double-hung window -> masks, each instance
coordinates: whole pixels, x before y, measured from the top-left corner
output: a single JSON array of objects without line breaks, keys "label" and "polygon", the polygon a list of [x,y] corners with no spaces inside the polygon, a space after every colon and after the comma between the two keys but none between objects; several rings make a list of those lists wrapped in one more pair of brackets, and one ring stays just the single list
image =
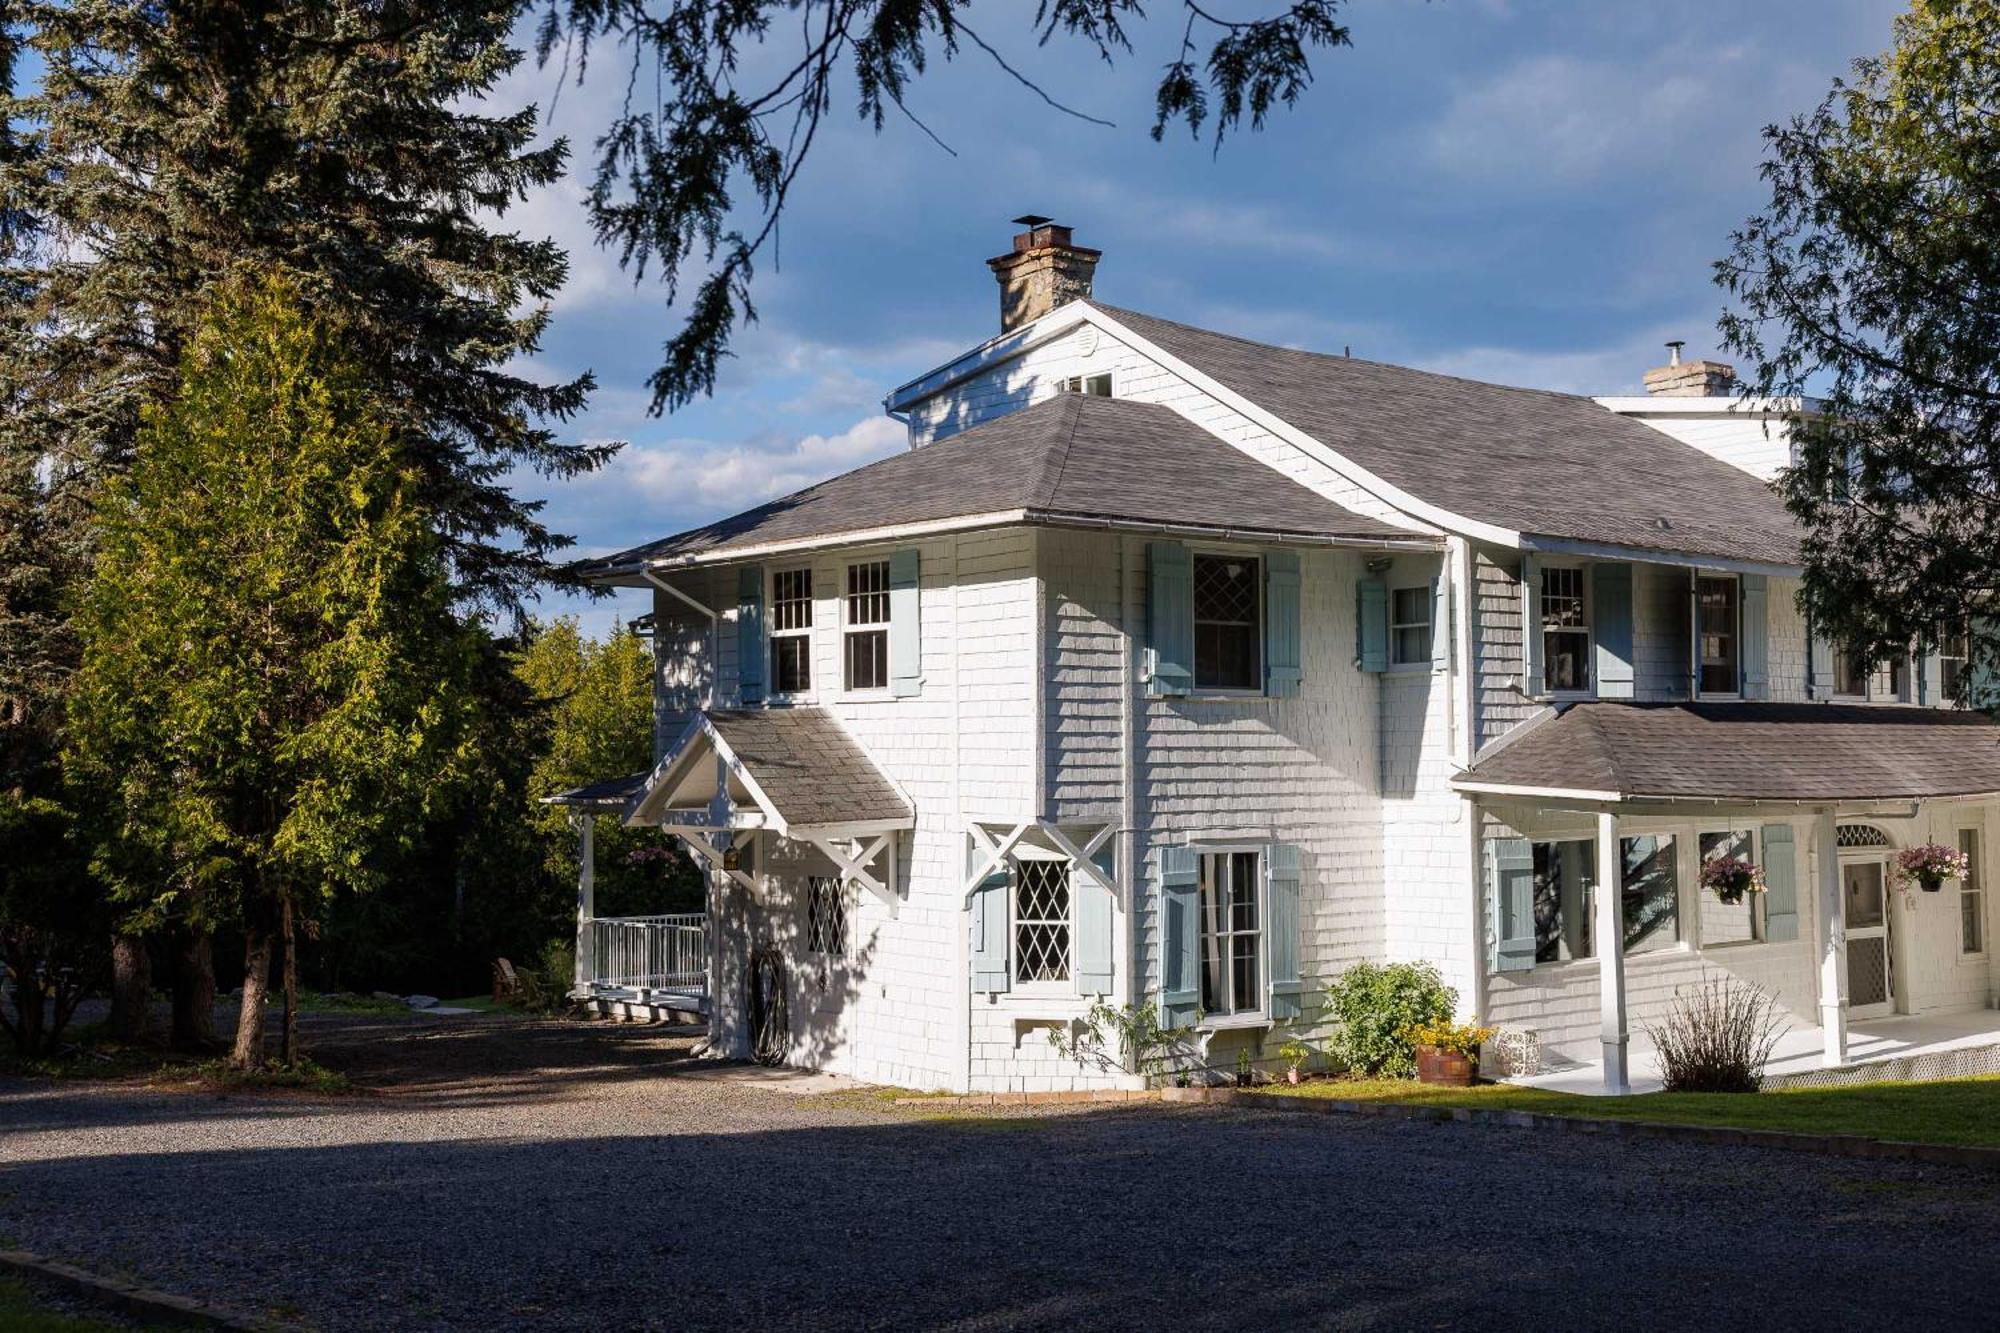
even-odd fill
[{"label": "double-hung window", "polygon": [[1910,686],[1909,658],[1900,654],[1880,664],[1877,670],[1874,694],[1895,700],[1907,702],[1911,699]]},{"label": "double-hung window", "polygon": [[1960,880],[1961,953],[1969,956],[1985,952],[1984,936],[1986,928],[1983,883],[1983,861],[1979,829],[1959,829],[1957,836],[1958,849],[1968,857],[1968,869]]},{"label": "double-hung window", "polygon": [[1957,699],[1969,660],[1969,629],[1962,621],[1953,629],[1942,635],[1937,648],[1938,680],[1933,683],[1937,696],[1932,702],[1947,703]]},{"label": "double-hung window", "polygon": [[[1582,839],[1532,843],[1536,963],[1553,963],[1591,958],[1595,948],[1595,840]],[[1631,954],[1671,947],[1679,941],[1677,854],[1672,835],[1647,835],[1620,839],[1621,889],[1624,953]]]},{"label": "double-hung window", "polygon": [[1844,646],[1836,646],[1833,655],[1833,691],[1836,696],[1863,698],[1868,694],[1868,670],[1864,659],[1855,651]]},{"label": "double-hung window", "polygon": [[1108,373],[1070,377],[1062,382],[1064,392],[1108,398],[1113,396],[1112,389],[1112,376]]},{"label": "double-hung window", "polygon": [[[1746,893],[1742,901],[1732,904],[1724,903],[1711,891],[1703,890],[1700,895],[1700,945],[1705,946],[1763,940],[1762,894]],[[1734,859],[1756,864],[1753,833],[1749,828],[1716,832],[1703,832],[1698,835],[1699,862],[1704,869],[1713,862]]]},{"label": "double-hung window", "polygon": [[1209,853],[1200,858],[1201,1010],[1210,1017],[1251,1015],[1263,1012],[1263,917],[1260,891],[1261,855],[1253,850]]},{"label": "double-hung window", "polygon": [[811,634],[813,607],[811,568],[776,571],[773,576],[770,624],[771,688],[777,694],[798,694],[811,689]]},{"label": "double-hung window", "polygon": [[1740,691],[1740,620],[1737,579],[1727,576],[1699,576],[1696,583],[1697,689],[1700,694],[1732,695]]},{"label": "double-hung window", "polygon": [[1434,628],[1432,622],[1433,594],[1428,586],[1393,589],[1391,596],[1390,634],[1393,665],[1430,664],[1432,660]]},{"label": "double-hung window", "polygon": [[1582,567],[1550,567],[1542,570],[1541,606],[1544,682],[1551,692],[1582,692],[1590,690],[1590,632],[1587,618],[1584,575]]},{"label": "double-hung window", "polygon": [[890,562],[883,560],[852,564],[847,567],[843,640],[844,688],[850,691],[877,690],[889,687],[888,631],[891,615]]},{"label": "double-hung window", "polygon": [[813,876],[808,881],[807,947],[809,952],[828,958],[843,958],[847,955],[848,937],[848,914],[846,897],[837,878],[830,876]]},{"label": "double-hung window", "polygon": [[1071,976],[1071,897],[1069,861],[1037,858],[1015,861],[1012,893],[1015,982],[1023,984],[1067,983]]},{"label": "double-hung window", "polygon": [[1262,599],[1261,560],[1251,556],[1197,554],[1192,557],[1194,647],[1194,687],[1199,690],[1258,690],[1262,688]]}]

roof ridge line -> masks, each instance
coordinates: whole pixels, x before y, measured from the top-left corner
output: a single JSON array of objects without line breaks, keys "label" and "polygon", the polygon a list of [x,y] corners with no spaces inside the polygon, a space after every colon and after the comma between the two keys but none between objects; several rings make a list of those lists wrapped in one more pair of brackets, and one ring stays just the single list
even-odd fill
[{"label": "roof ridge line", "polygon": [[[1628,779],[1624,767],[1620,764],[1618,748],[1610,742],[1599,722],[1600,714],[1586,705],[1581,705],[1593,740],[1612,776],[1612,791],[1621,797],[1629,795],[1627,788]],[[1593,700],[1588,702],[1593,703],[1606,701]],[[1620,701],[1608,701],[1615,704]]]},{"label": "roof ridge line", "polygon": [[1034,495],[1035,503],[1048,507],[1053,507],[1077,434],[1082,413],[1083,394],[1066,394],[1070,401],[1067,406],[1068,428],[1061,433],[1059,444],[1043,457],[1041,470]]}]

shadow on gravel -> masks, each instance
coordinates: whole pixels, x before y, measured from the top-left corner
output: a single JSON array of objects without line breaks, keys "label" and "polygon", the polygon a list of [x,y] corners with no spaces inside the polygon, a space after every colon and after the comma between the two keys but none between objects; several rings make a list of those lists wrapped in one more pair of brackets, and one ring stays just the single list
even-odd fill
[{"label": "shadow on gravel", "polygon": [[[118,1155],[16,1164],[0,1183],[0,1224],[39,1250],[128,1266],[158,1282],[245,1305],[289,1305],[324,1329],[851,1327],[1106,1328],[1163,1327],[1718,1328],[1962,1327],[1986,1317],[2000,1218],[1991,1193],[1861,1197],[1842,1183],[1882,1178],[1879,1168],[1775,1154],[1602,1143],[1472,1127],[1150,1107],[1120,1108],[1028,1121],[1001,1135],[975,1119],[674,1133],[640,1107],[628,1135],[481,1140]],[[1911,1167],[1897,1178],[1939,1180]]]}]

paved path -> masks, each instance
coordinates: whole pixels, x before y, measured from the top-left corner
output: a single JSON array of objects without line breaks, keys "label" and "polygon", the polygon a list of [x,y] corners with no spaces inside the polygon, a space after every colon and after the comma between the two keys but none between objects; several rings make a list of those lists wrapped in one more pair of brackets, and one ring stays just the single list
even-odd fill
[{"label": "paved path", "polygon": [[1992,1327],[2000,1259],[2000,1180],[1925,1167],[1491,1128],[1196,1107],[1145,1106],[1014,1116],[929,1118],[861,1096],[805,1097],[724,1079],[686,1077],[688,1039],[631,1028],[395,1017],[319,1023],[317,1055],[396,1091],[330,1102],[0,1081],[0,1241],[329,1329],[1032,1328],[1781,1328]]}]

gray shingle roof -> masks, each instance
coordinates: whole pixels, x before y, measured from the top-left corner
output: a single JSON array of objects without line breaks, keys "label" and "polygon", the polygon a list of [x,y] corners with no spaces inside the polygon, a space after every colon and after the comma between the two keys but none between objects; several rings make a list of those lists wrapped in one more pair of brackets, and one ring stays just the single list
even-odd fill
[{"label": "gray shingle roof", "polygon": [[953,437],[883,460],[705,526],[579,566],[585,574],[628,569],[641,560],[707,555],[778,541],[819,538],[892,526],[1021,509],[1050,517],[1223,528],[1260,534],[1361,539],[1420,539],[1411,531],[1352,513],[1250,458],[1164,406],[1067,393],[975,426]]},{"label": "gray shingle roof", "polygon": [[706,719],[790,827],[809,827],[861,821],[896,821],[913,819],[913,808],[839,722],[822,707],[710,710]]},{"label": "gray shingle roof", "polygon": [[2000,726],[1980,713],[1897,707],[1808,704],[1645,704],[1590,702],[1529,725],[1470,766],[1464,780],[1479,784],[1617,793],[1622,796],[1829,802],[1952,796],[2000,792]]},{"label": "gray shingle roof", "polygon": [[1411,495],[1464,517],[1533,535],[1786,565],[1797,564],[1800,530],[1768,487],[1754,477],[1581,396],[1497,385],[1362,360],[1270,346],[1103,305],[1106,315]]},{"label": "gray shingle roof", "polygon": [[649,774],[642,772],[617,778],[601,780],[563,791],[544,799],[544,803],[564,806],[615,809],[624,807],[643,789]]}]

